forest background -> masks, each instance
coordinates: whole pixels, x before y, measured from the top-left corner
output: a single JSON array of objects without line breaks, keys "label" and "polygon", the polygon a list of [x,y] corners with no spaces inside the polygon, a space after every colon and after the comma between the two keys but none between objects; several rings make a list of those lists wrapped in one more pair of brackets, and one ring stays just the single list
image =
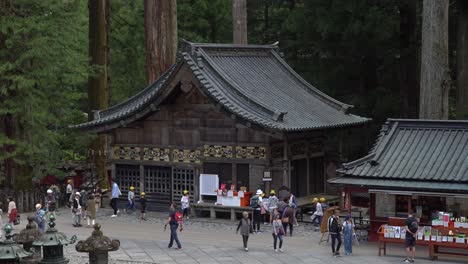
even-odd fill
[{"label": "forest background", "polygon": [[[351,0],[247,0],[248,42],[252,44],[270,44],[278,42],[285,59],[299,74],[316,87],[336,99],[355,106],[353,113],[374,119],[368,131],[371,139],[386,118],[418,118],[422,0]],[[103,69],[89,65],[88,41],[88,0],[20,0],[14,1],[0,0],[0,141],[0,180],[4,176],[3,161],[10,159],[19,164],[27,164],[20,173],[29,177],[17,177],[17,186],[28,185],[30,177],[39,177],[50,173],[63,176],[63,172],[56,169],[63,160],[85,160],[88,154],[90,136],[67,127],[88,120],[88,77]],[[114,105],[125,100],[147,86],[145,54],[144,1],[126,0],[111,0],[109,5],[108,64],[109,105]],[[232,43],[232,4],[230,0],[177,0],[177,22],[179,47],[183,38],[192,42]],[[457,118],[456,103],[456,71],[458,26],[461,9],[455,1],[450,1],[449,18],[449,93],[449,119]],[[16,138],[8,134],[5,127],[13,127]],[[357,151],[347,158],[355,158],[365,153]]]}]

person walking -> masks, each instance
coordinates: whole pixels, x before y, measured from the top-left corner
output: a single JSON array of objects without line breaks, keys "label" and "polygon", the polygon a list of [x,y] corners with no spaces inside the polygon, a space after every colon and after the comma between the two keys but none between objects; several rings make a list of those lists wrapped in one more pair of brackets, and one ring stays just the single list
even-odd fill
[{"label": "person walking", "polygon": [[89,198],[87,202],[87,227],[90,227],[90,223],[91,224],[93,228],[95,224],[96,214],[96,203],[95,198],[93,194],[90,194],[88,198]]},{"label": "person walking", "polygon": [[415,258],[415,253],[416,237],[419,227],[417,219],[413,216],[413,212],[411,210],[408,214],[408,216],[405,221],[405,225],[406,233],[405,237],[406,259],[403,261],[406,263],[413,263]]},{"label": "person walking", "polygon": [[133,213],[135,204],[135,194],[134,192],[135,188],[134,186],[130,186],[129,191],[127,197],[127,203],[126,210],[124,210],[128,213]]},{"label": "person walking", "polygon": [[41,233],[44,233],[45,231],[46,223],[46,219],[45,219],[47,212],[47,206],[45,210],[43,209],[41,204],[36,204],[35,208],[36,210],[34,217],[34,221],[36,222]]},{"label": "person walking", "polygon": [[177,229],[180,224],[180,232],[184,231],[183,230],[182,221],[183,217],[181,213],[177,211],[177,205],[174,203],[172,203],[169,210],[169,216],[164,227],[164,230],[166,230],[168,224],[170,227],[170,241],[168,247],[168,248],[172,248],[174,241],[176,242],[178,251],[179,250],[183,248],[178,238]]},{"label": "person walking", "polygon": [[73,226],[76,227],[81,227],[81,218],[82,210],[81,201],[81,197],[80,192],[76,192],[74,196],[72,207],[72,211],[74,218],[74,222]]},{"label": "person walking", "polygon": [[269,219],[269,221],[270,225],[273,221],[275,217],[275,214],[278,214],[278,209],[277,211],[279,199],[276,197],[276,193],[275,190],[271,190],[270,193],[268,205]]},{"label": "person walking", "polygon": [[286,205],[283,209],[283,213],[281,216],[284,233],[285,237],[287,234],[288,227],[289,225],[290,236],[294,235],[293,234],[294,222],[294,212],[295,212],[293,208],[289,206],[288,202],[288,198],[285,198],[284,201]]},{"label": "person walking", "polygon": [[55,196],[51,188],[47,190],[46,201],[46,207],[47,211],[51,213],[51,214],[55,214],[56,208],[56,201],[57,201]]},{"label": "person walking", "polygon": [[110,217],[117,217],[118,212],[119,214],[118,205],[118,201],[119,197],[121,194],[121,192],[116,182],[115,183],[115,179],[113,179],[112,182],[112,191],[111,196],[112,194],[111,201],[111,206],[113,209],[114,214]]},{"label": "person walking", "polygon": [[[311,217],[312,221],[312,224],[316,227],[320,226],[322,222],[323,216],[323,210],[322,205],[318,198],[314,198],[313,201],[314,204],[315,202],[315,211]],[[316,231],[318,230],[316,229],[315,229]]]},{"label": "person walking", "polygon": [[248,251],[248,244],[249,234],[253,232],[252,229],[251,221],[250,221],[248,212],[244,211],[242,214],[243,217],[242,218],[239,222],[238,227],[237,225],[236,235],[240,229],[240,233],[242,237],[244,250],[247,251]]},{"label": "person walking", "polygon": [[85,220],[87,219],[88,207],[87,209],[88,201],[88,192],[84,189],[80,191],[81,198],[82,212],[82,216],[83,220]]},{"label": "person walking", "polygon": [[350,215],[347,215],[343,224],[343,237],[344,243],[345,255],[351,255],[352,253],[352,246],[354,230],[355,225],[354,224],[352,219]]},{"label": "person walking", "polygon": [[263,233],[260,229],[261,217],[261,208],[263,205],[263,200],[261,196],[263,192],[259,189],[256,191],[256,195],[253,196],[250,201],[250,206],[252,207],[253,211],[253,232],[256,233]]},{"label": "person walking", "polygon": [[147,221],[146,220],[146,209],[147,203],[146,196],[145,192],[141,192],[140,194],[140,198],[141,214],[141,220]]},{"label": "person walking", "polygon": [[96,211],[97,214],[101,206],[102,191],[100,187],[98,185],[93,191],[95,199]]},{"label": "person walking", "polygon": [[289,199],[288,203],[291,208],[293,209],[292,222],[295,225],[293,226],[297,226],[299,225],[297,221],[296,215],[297,207],[297,201],[295,195],[291,193]]},{"label": "person walking", "polygon": [[72,201],[71,197],[73,193],[73,189],[72,180],[68,179],[70,180],[67,180],[67,184],[65,194],[66,204],[65,202],[66,207],[71,207],[71,203],[73,200]]},{"label": "person walking", "polygon": [[279,251],[282,252],[283,252],[282,248],[283,242],[283,236],[284,236],[286,232],[285,232],[280,214],[275,214],[274,218],[275,218],[272,223],[273,233],[272,232],[273,237],[273,241],[274,251],[277,252],[278,252],[277,247],[277,240],[279,240]]},{"label": "person walking", "polygon": [[13,198],[11,197],[9,197],[8,200],[8,212],[9,223],[14,224],[17,220],[18,215],[17,214],[17,209],[16,204]]},{"label": "person walking", "polygon": [[189,192],[188,190],[184,190],[183,192],[183,196],[181,198],[181,205],[183,212],[183,217],[186,217],[187,221],[189,219],[190,209],[190,201]]},{"label": "person walking", "polygon": [[339,213],[340,213],[339,209],[334,209],[334,214],[330,216],[327,223],[328,223],[328,228],[331,238],[332,242],[331,247],[332,245],[332,252],[333,256],[340,256],[339,250],[340,250],[341,245],[342,241],[341,236],[342,226],[339,217]]}]

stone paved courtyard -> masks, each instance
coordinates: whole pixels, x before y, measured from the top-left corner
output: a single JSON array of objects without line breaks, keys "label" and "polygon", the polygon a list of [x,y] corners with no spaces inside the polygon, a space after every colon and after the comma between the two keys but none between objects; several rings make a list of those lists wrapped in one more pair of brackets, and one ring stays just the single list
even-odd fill
[{"label": "stone paved courtyard", "polygon": [[[225,220],[212,220],[205,218],[196,218],[186,222],[183,232],[179,234],[183,246],[183,250],[168,249],[169,230],[164,232],[163,223],[166,214],[158,213],[149,213],[149,221],[140,222],[135,215],[122,214],[117,218],[110,218],[111,210],[105,209],[98,213],[98,221],[102,226],[104,234],[113,238],[121,239],[121,247],[118,251],[110,253],[111,263],[181,263],[185,264],[196,263],[204,263],[208,264],[223,263],[275,264],[280,263],[296,264],[303,263],[317,264],[326,263],[402,263],[404,250],[401,245],[390,245],[387,249],[388,256],[382,257],[377,257],[377,243],[363,243],[353,248],[354,255],[336,258],[331,256],[329,243],[318,244],[320,233],[311,231],[312,227],[307,224],[299,224],[293,237],[285,237],[284,253],[274,253],[272,245],[271,226],[264,226],[264,234],[251,235],[249,241],[249,252],[243,252],[241,237],[235,234],[236,222]],[[68,210],[62,209],[58,214],[57,228],[68,235],[76,234],[80,240],[90,236],[92,228],[74,228]],[[468,263],[468,260],[443,258],[442,261],[432,261],[428,259],[427,248],[419,248],[418,252],[417,263]],[[65,248],[66,255],[71,258],[71,263],[87,263],[87,255],[83,253],[77,253],[73,245]],[[17,230],[25,226],[24,220]]]}]

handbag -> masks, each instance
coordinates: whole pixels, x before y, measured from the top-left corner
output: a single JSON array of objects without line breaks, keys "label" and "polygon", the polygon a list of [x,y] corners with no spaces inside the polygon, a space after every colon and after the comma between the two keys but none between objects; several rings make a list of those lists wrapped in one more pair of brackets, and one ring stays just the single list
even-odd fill
[{"label": "handbag", "polygon": [[283,223],[288,224],[289,222],[289,217],[283,217],[282,221]]}]

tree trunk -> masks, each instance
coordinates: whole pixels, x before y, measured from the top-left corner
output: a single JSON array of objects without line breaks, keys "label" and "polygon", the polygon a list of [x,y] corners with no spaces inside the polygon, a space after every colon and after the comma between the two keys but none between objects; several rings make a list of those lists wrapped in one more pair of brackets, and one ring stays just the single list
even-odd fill
[{"label": "tree trunk", "polygon": [[448,119],[448,99],[450,84],[450,80],[448,64],[448,14],[449,0],[423,0],[422,32],[421,65],[421,72],[419,118],[424,119]]},{"label": "tree trunk", "polygon": [[[106,6],[107,0],[88,0],[89,14],[89,50],[90,64],[93,68],[97,68],[96,73],[89,76],[88,81],[88,99],[90,111],[88,115],[89,120],[94,120],[94,115],[93,110],[98,110],[108,108],[108,102],[107,63],[107,37],[106,10],[110,10]],[[100,182],[101,188],[106,189],[110,188],[107,179],[107,167],[105,154],[107,147],[107,138],[105,134],[100,134],[91,144],[94,155],[92,155],[93,161],[96,167],[96,172],[99,183]]]},{"label": "tree trunk", "polygon": [[147,75],[148,83],[151,84],[158,79],[161,74],[167,70],[175,62],[177,47],[177,7],[176,0],[144,0],[144,21],[146,44],[146,55]]},{"label": "tree trunk", "polygon": [[417,1],[413,0],[399,0],[400,26],[400,67],[399,71],[400,91],[400,117],[416,119],[418,118],[419,83],[419,53],[417,27],[417,9]]},{"label": "tree trunk", "polygon": [[457,119],[468,119],[468,52],[468,2],[465,0],[458,0],[457,10],[458,14],[458,23],[457,46],[456,54],[457,56],[457,86],[456,115]]},{"label": "tree trunk", "polygon": [[232,4],[233,26],[233,43],[236,44],[247,44],[247,7],[246,0],[232,0]]}]

